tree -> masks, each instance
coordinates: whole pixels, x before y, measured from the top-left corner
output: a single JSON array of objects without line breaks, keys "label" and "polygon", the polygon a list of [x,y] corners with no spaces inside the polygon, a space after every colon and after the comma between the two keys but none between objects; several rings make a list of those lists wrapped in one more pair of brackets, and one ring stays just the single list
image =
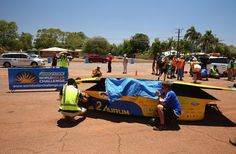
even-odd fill
[{"label": "tree", "polygon": [[177,42],[173,39],[173,37],[169,38],[168,37],[167,44],[167,50],[172,50],[172,48],[178,48],[176,46]]},{"label": "tree", "polygon": [[27,51],[27,50],[32,48],[32,44],[33,36],[29,33],[25,33],[23,31],[19,39],[21,45],[21,49],[25,51]]},{"label": "tree", "polygon": [[191,48],[191,52],[194,52],[197,48],[197,47],[200,43],[201,35],[202,34],[196,31],[194,26],[191,27],[187,30],[185,35],[184,38],[185,39],[190,42]]},{"label": "tree", "polygon": [[[179,41],[179,45],[180,53],[185,54],[190,52],[192,48],[191,43],[188,41],[184,39],[182,39]],[[195,51],[197,50],[199,49],[195,49]]]},{"label": "tree", "polygon": [[94,37],[92,38],[87,40],[87,42],[85,43],[83,51],[86,53],[93,53],[105,55],[106,54],[109,52],[110,52],[109,49],[110,44],[108,42],[105,38],[101,37]]},{"label": "tree", "polygon": [[118,45],[117,48],[118,55],[128,54],[127,55],[128,57],[133,56],[132,48],[130,42],[130,40],[124,40],[123,43]]},{"label": "tree", "polygon": [[15,22],[8,22],[4,20],[0,20],[0,48],[3,50],[17,50],[19,46],[18,36],[17,31],[17,26]]},{"label": "tree", "polygon": [[117,46],[115,45],[117,44],[114,44],[110,45],[109,49],[110,47],[109,51],[114,55],[119,55],[120,54]]},{"label": "tree", "polygon": [[201,38],[203,52],[204,50],[207,54],[210,50],[211,52],[213,49],[214,44],[218,41],[217,40],[212,33],[212,32],[211,30],[207,30],[203,36]]},{"label": "tree", "polygon": [[159,38],[155,38],[155,39],[151,46],[151,53],[153,56],[157,54],[157,53],[161,53],[161,42]]},{"label": "tree", "polygon": [[65,37],[66,35],[65,40],[65,47],[69,49],[72,49],[73,50],[82,48],[84,44],[86,39],[87,39],[87,36],[82,32],[66,32]]},{"label": "tree", "polygon": [[34,43],[36,48],[46,48],[50,47],[55,46],[63,47],[65,43],[65,37],[64,32],[63,32],[59,29],[49,28],[51,29],[40,29],[37,31],[37,35]]},{"label": "tree", "polygon": [[139,52],[143,52],[149,49],[149,39],[147,35],[141,33],[137,33],[131,38],[130,43],[134,54]]}]

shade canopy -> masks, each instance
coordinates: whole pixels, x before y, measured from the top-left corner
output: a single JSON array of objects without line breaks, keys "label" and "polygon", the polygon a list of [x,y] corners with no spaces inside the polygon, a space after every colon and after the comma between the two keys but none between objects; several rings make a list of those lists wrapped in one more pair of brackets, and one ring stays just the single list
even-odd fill
[{"label": "shade canopy", "polygon": [[67,49],[56,47],[50,47],[52,48],[43,49],[39,51],[46,51],[59,52],[65,52],[69,50]]}]

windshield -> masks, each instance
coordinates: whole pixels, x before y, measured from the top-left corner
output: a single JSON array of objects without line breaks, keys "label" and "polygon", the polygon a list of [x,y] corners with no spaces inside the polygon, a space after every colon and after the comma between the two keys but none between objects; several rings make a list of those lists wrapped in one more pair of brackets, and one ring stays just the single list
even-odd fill
[{"label": "windshield", "polygon": [[30,57],[35,58],[40,58],[39,55],[33,54],[31,54]]}]

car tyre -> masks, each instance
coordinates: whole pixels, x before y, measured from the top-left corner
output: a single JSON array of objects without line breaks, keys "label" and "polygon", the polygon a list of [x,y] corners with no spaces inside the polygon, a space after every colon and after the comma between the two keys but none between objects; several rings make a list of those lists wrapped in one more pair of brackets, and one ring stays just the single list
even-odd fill
[{"label": "car tyre", "polygon": [[8,62],[6,62],[2,65],[6,68],[11,67],[11,64]]},{"label": "car tyre", "polygon": [[36,62],[32,62],[31,65],[33,68],[38,67],[38,64]]}]

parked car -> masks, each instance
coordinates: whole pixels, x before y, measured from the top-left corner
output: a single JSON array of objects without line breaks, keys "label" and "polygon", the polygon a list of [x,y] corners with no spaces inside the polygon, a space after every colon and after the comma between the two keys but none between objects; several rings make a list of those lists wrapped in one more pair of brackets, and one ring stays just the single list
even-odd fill
[{"label": "parked car", "polygon": [[68,54],[67,57],[69,60],[69,62],[70,60],[71,62],[74,57],[72,55]]},{"label": "parked car", "polygon": [[0,66],[7,67],[28,67],[26,66],[35,67],[40,67],[45,65],[45,64],[44,60],[38,57],[31,57],[29,54],[25,53],[18,53],[8,52],[10,53],[5,53],[1,54],[0,59]]},{"label": "parked car", "polygon": [[86,57],[87,59],[88,57],[88,60],[90,63],[95,62],[99,62],[106,63],[108,61],[106,57],[104,56],[99,55],[95,54],[91,54]]},{"label": "parked car", "polygon": [[41,58],[39,55],[35,54],[28,54],[33,58]]},{"label": "parked car", "polygon": [[227,69],[229,61],[230,60],[226,57],[209,57],[208,61],[207,62],[207,69],[210,70],[210,68],[214,66],[215,65],[216,65],[218,70],[219,70],[219,74],[222,76],[227,76]]}]

